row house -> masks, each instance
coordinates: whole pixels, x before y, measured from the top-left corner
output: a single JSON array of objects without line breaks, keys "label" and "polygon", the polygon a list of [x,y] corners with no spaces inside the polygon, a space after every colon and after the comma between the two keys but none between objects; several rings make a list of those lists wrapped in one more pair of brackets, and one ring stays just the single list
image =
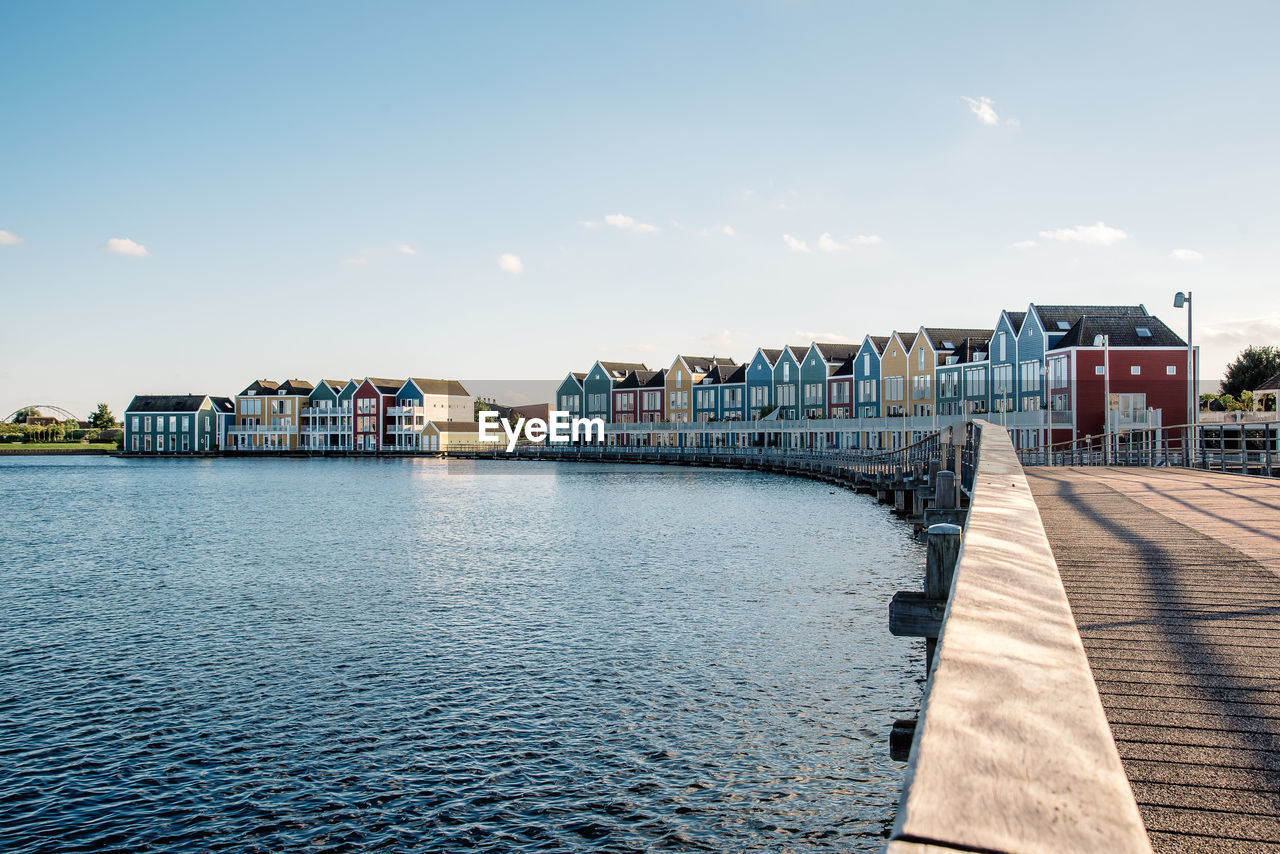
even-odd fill
[{"label": "row house", "polygon": [[801,379],[801,368],[808,348],[799,346],[788,345],[781,350],[773,369],[773,402],[776,418],[790,420],[800,419],[801,415],[800,393]]},{"label": "row house", "polygon": [[281,451],[296,450],[299,446],[301,413],[314,389],[312,383],[295,379],[279,383],[261,378],[253,382],[235,397],[234,422],[229,431],[232,449],[252,451]]},{"label": "row house", "polygon": [[772,409],[775,405],[774,395],[773,372],[782,351],[759,347],[748,364],[746,374],[747,409],[753,419]]},{"label": "row house", "polygon": [[324,379],[319,382],[309,397],[302,414],[301,425],[300,447],[304,450],[326,452],[344,452],[352,450],[354,437],[354,425],[352,405],[352,396],[360,384],[359,380]]},{"label": "row house", "polygon": [[853,344],[812,342],[800,361],[800,400],[801,417],[808,418],[834,417],[829,415],[828,379],[837,370],[857,352],[858,345]]},{"label": "row house", "polygon": [[125,410],[124,421],[123,450],[128,453],[151,454],[187,454],[215,450],[219,440],[219,408],[210,395],[135,395]]},{"label": "row house", "polygon": [[[910,414],[914,416],[930,416],[943,413],[937,412],[938,396],[938,372],[941,367],[959,362],[961,348],[967,349],[970,341],[985,342],[990,340],[993,330],[922,326],[917,332],[908,355],[909,382],[911,393]],[[958,385],[951,386],[955,379],[951,372],[944,372],[948,385],[946,391],[950,397],[958,397]]]},{"label": "row house", "polygon": [[586,417],[586,403],[584,389],[584,383],[587,376],[587,372],[570,372],[558,386],[555,399],[555,409],[569,413],[571,417]]},{"label": "row house", "polygon": [[853,389],[855,417],[864,418],[876,418],[882,416],[881,405],[881,364],[882,356],[890,341],[891,336],[874,336],[868,335],[864,339],[855,356],[853,367]]},{"label": "row house", "polygon": [[438,425],[434,437],[438,445],[441,425],[457,426],[474,423],[474,412],[472,399],[464,387],[456,380],[432,379],[409,377],[396,393],[394,404],[387,410],[392,440],[390,450],[410,451],[427,449],[428,424]]},{"label": "row house", "polygon": [[612,395],[614,388],[626,379],[628,375],[635,371],[647,371],[647,366],[642,363],[613,362],[597,361],[582,380],[582,392],[585,403],[584,418],[601,418],[607,422],[615,419]]},{"label": "row house", "polygon": [[666,369],[655,371],[638,371],[637,375],[640,381],[639,394],[639,422],[664,422],[668,420],[666,408]]},{"label": "row house", "polygon": [[694,420],[693,388],[699,383],[716,367],[721,365],[735,366],[732,360],[718,357],[703,357],[678,355],[666,372],[665,387],[667,398],[666,415],[669,422],[689,422]]},{"label": "row house", "polygon": [[694,390],[694,421],[737,421],[746,420],[746,365],[719,362],[700,380]]}]

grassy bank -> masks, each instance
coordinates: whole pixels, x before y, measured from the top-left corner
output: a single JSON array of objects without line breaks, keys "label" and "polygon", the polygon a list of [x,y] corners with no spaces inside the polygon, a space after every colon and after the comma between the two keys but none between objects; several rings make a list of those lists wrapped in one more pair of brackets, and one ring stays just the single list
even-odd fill
[{"label": "grassy bank", "polygon": [[100,452],[116,451],[117,447],[115,443],[73,443],[61,442],[37,443],[0,443],[0,454],[13,453],[82,453],[87,451]]}]

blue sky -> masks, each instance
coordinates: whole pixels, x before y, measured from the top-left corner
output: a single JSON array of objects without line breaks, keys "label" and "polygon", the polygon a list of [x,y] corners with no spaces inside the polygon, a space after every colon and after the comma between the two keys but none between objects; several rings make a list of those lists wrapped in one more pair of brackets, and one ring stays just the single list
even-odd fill
[{"label": "blue sky", "polygon": [[1186,316],[1170,304],[1175,290],[1195,291],[1197,337],[1212,375],[1245,343],[1278,343],[1280,65],[1273,56],[1280,8],[1263,4],[856,4],[797,2],[427,4],[423,3],[5,4],[0,8],[0,303],[7,343],[0,369],[0,417],[22,404],[50,401],[82,412],[104,399],[119,413],[133,392],[237,392],[255,377],[360,375],[548,378],[606,357],[666,366],[677,352],[748,357],[754,348],[933,325],[992,326],[999,311],[1032,302],[1142,302],[1180,331]]}]

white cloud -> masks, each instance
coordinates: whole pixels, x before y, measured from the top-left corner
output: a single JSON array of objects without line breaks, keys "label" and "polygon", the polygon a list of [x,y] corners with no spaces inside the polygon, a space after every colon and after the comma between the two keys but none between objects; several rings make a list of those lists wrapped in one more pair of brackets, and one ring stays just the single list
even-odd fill
[{"label": "white cloud", "polygon": [[713,236],[718,235],[732,238],[736,236],[736,233],[732,226],[726,225],[719,225],[714,227],[701,229],[700,234],[703,236]]},{"label": "white cloud", "polygon": [[976,116],[982,124],[990,126],[998,125],[1000,121],[998,116],[993,107],[993,102],[990,98],[983,96],[976,99],[966,96],[962,96],[972,113]]},{"label": "white cloud", "polygon": [[825,252],[832,252],[845,250],[855,246],[877,245],[883,242],[881,237],[877,235],[859,235],[841,240],[834,237],[829,233],[824,232],[820,237],[817,244],[819,249]]},{"label": "white cloud", "polygon": [[1077,242],[1094,245],[1107,246],[1128,238],[1128,234],[1122,230],[1107,226],[1100,220],[1096,225],[1040,231],[1039,236],[1046,239],[1067,242]]},{"label": "white cloud", "polygon": [[579,221],[578,224],[587,229],[596,229],[599,224],[593,221]]},{"label": "white cloud", "polygon": [[721,353],[731,349],[736,345],[736,338],[735,333],[728,329],[721,329],[706,335],[698,337],[695,341],[706,345]]},{"label": "white cloud", "polygon": [[1011,248],[1020,249],[1025,249],[1037,246],[1037,242],[1034,240],[1024,240],[1022,241],[1018,241],[1011,244]]},{"label": "white cloud", "polygon": [[148,257],[149,253],[145,246],[127,238],[110,238],[101,248],[105,251],[118,254],[122,254],[137,257]]},{"label": "white cloud", "polygon": [[416,250],[411,246],[406,244],[401,244],[396,247],[395,251],[400,254],[413,255],[417,254]]},{"label": "white cloud", "polygon": [[523,272],[524,266],[521,258],[511,253],[503,253],[500,257],[498,263],[499,268],[507,272],[518,275]]},{"label": "white cloud", "polygon": [[16,245],[23,242],[23,238],[4,230],[0,230],[0,245]]},{"label": "white cloud", "polygon": [[1185,249],[1175,249],[1170,254],[1170,259],[1181,261],[1199,261],[1203,260],[1203,254],[1195,250]]},{"label": "white cloud", "polygon": [[[620,213],[607,215],[603,219],[604,224],[623,230],[643,234],[657,234],[661,229],[651,224],[639,222],[632,217]],[[594,223],[587,227],[596,227]]]},{"label": "white cloud", "polygon": [[797,330],[794,335],[798,340],[827,343],[843,343],[848,344],[857,343],[855,340],[835,332],[826,331],[828,332]]},{"label": "white cloud", "polygon": [[786,244],[792,251],[806,253],[812,252],[807,243],[794,237],[789,234],[784,234],[783,239]]}]

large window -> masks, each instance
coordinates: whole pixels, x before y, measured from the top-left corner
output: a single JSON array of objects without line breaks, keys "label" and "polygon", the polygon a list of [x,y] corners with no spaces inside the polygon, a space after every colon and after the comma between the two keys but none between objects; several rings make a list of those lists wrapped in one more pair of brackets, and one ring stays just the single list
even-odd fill
[{"label": "large window", "polygon": [[607,402],[608,397],[607,393],[594,393],[588,396],[588,408],[594,412],[606,409],[608,405]]},{"label": "large window", "polygon": [[1063,388],[1068,385],[1067,376],[1068,361],[1066,356],[1059,356],[1048,359],[1047,364],[1050,388]]},{"label": "large window", "polygon": [[986,369],[980,368],[965,369],[965,396],[972,397],[985,397],[987,392],[987,373]]},{"label": "large window", "polygon": [[1022,392],[1027,393],[1038,392],[1040,388],[1040,363],[1037,361],[1024,361],[1020,363],[1020,374],[1021,388]]}]

